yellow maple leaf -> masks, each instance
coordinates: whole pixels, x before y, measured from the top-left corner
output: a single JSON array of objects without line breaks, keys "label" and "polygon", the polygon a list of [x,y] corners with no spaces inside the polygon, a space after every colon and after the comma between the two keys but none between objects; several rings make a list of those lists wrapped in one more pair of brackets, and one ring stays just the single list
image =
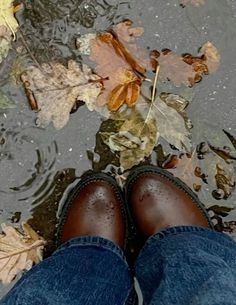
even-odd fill
[{"label": "yellow maple leaf", "polygon": [[0,3],[0,27],[3,26],[7,27],[12,33],[13,34],[13,38],[15,41],[15,33],[18,27],[19,26],[17,21],[15,18],[14,14],[15,10],[13,4],[13,0],[1,0]]}]

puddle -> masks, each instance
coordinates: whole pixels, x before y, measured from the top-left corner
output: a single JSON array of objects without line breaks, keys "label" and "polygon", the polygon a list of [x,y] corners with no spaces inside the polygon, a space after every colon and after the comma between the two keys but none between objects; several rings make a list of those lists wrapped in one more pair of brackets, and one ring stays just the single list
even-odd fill
[{"label": "puddle", "polygon": [[[58,1],[50,0],[22,0],[25,9],[16,14],[21,25],[17,35],[17,41],[6,60],[0,66],[0,89],[17,105],[14,109],[0,110],[0,221],[19,226],[20,222],[26,220],[47,239],[52,248],[58,206],[67,188],[86,171],[92,169],[96,171],[110,171],[118,175],[119,160],[100,139],[99,131],[111,128],[97,113],[88,111],[84,106],[71,115],[70,120],[66,127],[59,131],[50,126],[45,129],[35,127],[35,115],[29,108],[22,86],[16,82],[22,68],[30,64],[57,61],[65,64],[69,58],[81,62],[81,56],[75,46],[75,38],[82,34],[103,31],[113,24],[128,18],[134,21],[134,25],[143,27],[145,31],[143,36],[139,38],[139,44],[148,49],[159,49],[168,48],[179,54],[188,52],[195,53],[200,46],[208,40],[214,42],[222,57],[220,69],[217,73],[206,78],[194,88],[193,99],[188,108],[187,112],[193,124],[193,141],[194,147],[203,142],[214,141],[223,148],[226,140],[222,140],[225,135],[222,130],[236,136],[236,116],[235,97],[236,67],[234,56],[236,41],[235,29],[236,25],[236,7],[233,1],[213,0],[206,1],[206,5],[196,8],[190,5],[181,9],[177,0],[165,1],[148,0],[132,1],[116,1],[94,0],[86,1],[62,0]],[[214,187],[204,182],[198,194],[201,200],[209,207],[218,229],[223,230],[236,237],[235,191],[226,199],[217,200],[212,195]],[[160,140],[160,142],[147,162],[162,166],[169,154],[179,154],[167,142]],[[171,88],[172,92],[178,94],[177,88]],[[18,54],[26,49],[23,57]]]}]

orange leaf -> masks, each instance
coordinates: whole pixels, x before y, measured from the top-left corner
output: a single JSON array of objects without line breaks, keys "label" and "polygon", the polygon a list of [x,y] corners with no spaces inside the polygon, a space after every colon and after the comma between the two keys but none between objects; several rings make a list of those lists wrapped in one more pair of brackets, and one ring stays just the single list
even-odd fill
[{"label": "orange leaf", "polygon": [[140,94],[140,86],[137,82],[133,82],[128,84],[126,99],[126,103],[128,106],[129,107],[133,107],[135,104]]},{"label": "orange leaf", "polygon": [[[141,84],[143,79],[142,75],[146,72],[145,66],[137,62],[132,53],[132,56],[128,49],[136,47],[134,34],[135,36],[139,31],[138,29],[135,35],[135,29],[130,28],[131,24],[126,21],[115,26],[108,32],[104,32],[91,41],[91,52],[90,59],[94,61],[97,65],[94,71],[104,79],[103,84],[104,87],[102,92],[98,98],[97,103],[100,107],[108,103],[108,109],[112,111],[118,110],[121,105],[126,102],[129,107],[134,106],[138,99],[140,90],[139,87]],[[120,42],[122,32],[125,38]],[[120,89],[123,87],[124,90]]]},{"label": "orange leaf", "polygon": [[113,89],[110,95],[108,103],[108,109],[111,111],[116,111],[122,106],[126,99],[127,91],[127,89],[128,85],[118,85],[117,87]]}]

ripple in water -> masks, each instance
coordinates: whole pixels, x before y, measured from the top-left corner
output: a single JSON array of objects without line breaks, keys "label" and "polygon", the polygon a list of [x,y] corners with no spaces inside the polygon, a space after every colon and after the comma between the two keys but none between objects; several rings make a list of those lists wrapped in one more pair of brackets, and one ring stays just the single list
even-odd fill
[{"label": "ripple in water", "polygon": [[30,199],[34,203],[39,202],[43,197],[47,196],[50,191],[47,187],[51,184],[49,182],[52,176],[58,150],[56,142],[54,141],[46,145],[39,142],[40,137],[37,137],[41,131],[35,128],[28,128],[19,130],[19,128],[5,129],[3,126],[0,131],[0,172],[6,174],[1,176],[0,193],[7,195],[15,195],[14,197],[18,201],[26,201]]}]

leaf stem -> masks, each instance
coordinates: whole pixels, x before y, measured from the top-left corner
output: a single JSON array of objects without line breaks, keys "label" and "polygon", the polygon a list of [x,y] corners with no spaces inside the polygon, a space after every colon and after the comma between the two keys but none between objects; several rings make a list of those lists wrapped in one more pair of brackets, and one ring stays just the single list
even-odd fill
[{"label": "leaf stem", "polygon": [[156,70],[155,78],[153,84],[152,96],[151,103],[153,104],[155,98],[156,92],[156,88],[159,75],[160,70],[160,66],[158,63]]},{"label": "leaf stem", "polygon": [[155,77],[153,83],[153,87],[151,99],[151,105],[148,112],[147,117],[146,116],[144,127],[145,125],[149,119],[150,113],[151,115],[152,107],[154,104],[154,102],[156,94],[156,88],[159,75],[160,69],[160,67],[158,63],[156,70]]}]

